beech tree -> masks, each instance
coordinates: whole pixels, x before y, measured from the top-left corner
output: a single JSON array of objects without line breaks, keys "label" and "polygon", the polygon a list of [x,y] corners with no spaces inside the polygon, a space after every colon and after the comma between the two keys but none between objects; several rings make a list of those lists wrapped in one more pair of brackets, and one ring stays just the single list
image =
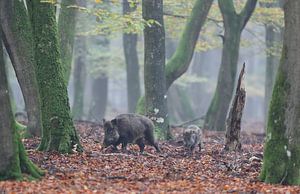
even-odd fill
[{"label": "beech tree", "polygon": [[[272,23],[265,23],[265,28],[266,56],[266,64],[265,85],[265,120],[267,120],[268,114],[267,116],[268,110],[268,109],[272,94],[272,90],[274,85],[277,70],[279,65],[280,57],[275,51],[276,51],[276,45],[278,42],[282,43],[282,30],[281,26],[277,26]],[[268,9],[277,8],[281,7],[281,4],[279,0],[278,0],[274,2],[261,2],[260,5]]]},{"label": "beech tree", "polygon": [[143,18],[146,20],[154,20],[158,23],[155,23],[151,26],[146,26],[144,30],[144,75],[145,97],[145,111],[146,115],[150,117],[154,122],[159,129],[159,132],[161,132],[160,137],[170,138],[171,136],[169,129],[168,113],[167,108],[166,88],[165,65],[165,35],[163,17],[163,0],[144,0],[142,3],[142,8]]},{"label": "beech tree", "polygon": [[[22,91],[26,109],[28,117],[28,121],[27,130],[29,135],[40,136],[42,131],[41,110],[41,106],[39,96],[39,92],[36,77],[35,67],[36,65],[34,57],[34,49],[33,42],[32,31],[30,23],[26,9],[24,3],[16,0],[15,0],[10,4],[3,4],[1,11],[1,22],[3,33],[3,41],[12,63],[20,86]],[[7,9],[4,9],[4,6],[7,6]]]},{"label": "beech tree", "polygon": [[[193,55],[194,51],[201,29],[204,24],[206,18],[213,1],[214,0],[197,0],[194,5],[191,15],[188,19],[183,32],[180,38],[179,43],[174,53],[171,58],[167,63],[165,67],[164,73],[165,77],[165,88],[164,97],[167,97],[166,93],[171,84],[184,73],[185,73],[188,68]],[[144,108],[146,106],[145,97],[140,97],[136,111],[139,113],[144,113],[149,114]],[[145,49],[145,57],[147,51]],[[161,138],[168,138],[166,136]],[[170,134],[169,133],[164,134]],[[146,85],[146,80],[145,83]]]},{"label": "beech tree", "polygon": [[[141,95],[140,85],[139,72],[139,65],[137,49],[138,35],[137,33],[123,33],[123,42],[124,54],[126,63],[127,79],[127,88],[128,108],[128,112],[135,112],[137,103]],[[136,9],[136,5],[135,4],[132,8],[129,1],[128,3],[128,0],[123,0],[123,13],[124,15],[128,14]]]},{"label": "beech tree", "polygon": [[55,7],[53,4],[40,2],[39,0],[33,0],[27,5],[32,12],[32,22],[35,47],[35,57],[37,64],[37,77],[42,105],[43,136],[38,150],[48,151],[53,150],[63,153],[70,153],[74,148],[78,151],[82,150],[70,113],[70,109],[67,91],[67,86],[64,80],[64,71],[61,63],[59,43],[58,42],[58,34],[57,25],[55,17]]},{"label": "beech tree", "polygon": [[300,37],[298,32],[300,27],[300,1],[296,0],[287,0],[284,5],[284,17],[285,25],[281,60],[277,74],[270,105],[264,151],[263,165],[260,176],[261,180],[268,183],[275,183],[296,185],[300,185],[300,128],[299,123],[300,113],[299,115],[300,103],[299,99],[300,93],[300,81],[299,77],[300,67]]},{"label": "beech tree", "polygon": [[[0,117],[0,155],[0,180],[15,179],[21,180],[23,177],[22,173],[26,173],[35,178],[40,178],[44,173],[36,166],[32,162],[28,157],[25,149],[20,138],[19,134],[16,129],[16,125],[11,108],[11,105],[9,96],[9,92],[3,56],[3,49],[1,41],[0,50],[0,102],[1,106]],[[18,1],[0,1],[0,10],[1,26],[8,24],[3,22],[3,17],[5,17],[4,9],[10,12],[14,12],[14,3],[18,3]],[[2,30],[0,26],[0,41],[2,37]]]},{"label": "beech tree", "polygon": [[225,123],[226,117],[232,97],[233,93],[235,80],[236,76],[240,42],[241,34],[243,30],[251,16],[256,6],[257,0],[247,0],[247,1],[243,9],[240,13],[236,13],[233,0],[228,0],[224,1],[222,0],[218,0],[219,5],[223,19],[224,27],[223,45],[221,66],[219,71],[217,84],[214,96],[211,102],[208,110],[206,114],[205,123],[205,127],[212,130],[225,130]]}]

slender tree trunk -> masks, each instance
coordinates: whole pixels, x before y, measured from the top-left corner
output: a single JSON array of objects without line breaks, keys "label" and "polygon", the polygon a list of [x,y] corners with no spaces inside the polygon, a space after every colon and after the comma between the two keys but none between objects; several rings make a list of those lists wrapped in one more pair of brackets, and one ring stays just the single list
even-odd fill
[{"label": "slender tree trunk", "polygon": [[76,5],[76,0],[62,0],[61,2],[61,6],[58,23],[58,27],[60,42],[60,50],[62,65],[64,72],[64,77],[66,84],[68,84],[71,72],[72,61],[73,53],[74,39],[75,35],[76,19],[76,9],[74,8],[69,7],[69,6]]},{"label": "slender tree trunk", "polygon": [[91,120],[96,120],[94,119],[101,120],[104,118],[107,104],[108,86],[108,77],[104,74],[97,77],[98,78],[93,78],[92,85],[92,101],[90,107],[90,112],[89,112]]},{"label": "slender tree trunk", "polygon": [[300,70],[300,47],[300,37],[298,32],[300,28],[300,1],[296,0],[289,0],[284,4],[285,26],[284,35],[282,56],[274,87],[269,111],[269,115],[267,129],[267,136],[264,149],[264,156],[263,165],[260,177],[262,181],[269,183],[275,183],[296,185],[300,185],[300,127],[299,123],[300,115],[300,103],[299,99],[300,93],[300,80],[299,76]]},{"label": "slender tree trunk", "polygon": [[68,99],[66,82],[64,80],[64,73],[61,62],[58,41],[57,24],[55,18],[55,9],[54,5],[47,3],[42,3],[38,0],[32,0],[32,20],[35,42],[35,50],[37,65],[37,76],[41,97],[42,105],[43,125],[44,129],[41,143],[39,149],[47,151],[54,150],[63,153],[71,153],[73,149],[82,150],[70,113],[69,101]]},{"label": "slender tree trunk", "polygon": [[95,36],[90,38],[89,42],[90,42],[92,48],[96,48],[102,51],[103,55],[101,56],[96,57],[96,59],[92,60],[91,61],[93,68],[97,69],[98,67],[98,71],[94,71],[92,75],[91,74],[92,88],[91,102],[89,105],[89,109],[88,113],[91,120],[101,120],[104,118],[107,105],[108,91],[108,78],[106,70],[106,68],[108,68],[111,58],[105,54],[109,52],[110,48],[110,40],[105,36]]},{"label": "slender tree trunk", "polygon": [[[123,33],[123,45],[126,64],[127,80],[127,88],[128,108],[128,112],[135,112],[137,103],[141,95],[140,86],[139,69],[139,65],[137,49],[138,35],[136,34],[131,34]],[[123,0],[123,14],[125,15],[136,10],[136,6],[135,6],[131,8],[129,3],[128,0]]]},{"label": "slender tree trunk", "polygon": [[166,89],[165,64],[165,35],[163,17],[163,0],[144,0],[142,3],[142,7],[143,19],[147,20],[152,19],[158,22],[161,25],[154,24],[150,27],[146,26],[144,30],[144,53],[145,51],[144,60],[144,74],[145,96],[145,105],[146,115],[150,117],[154,122],[157,128],[158,128],[159,136],[164,139],[168,139],[172,137],[169,128],[169,122],[167,106]]},{"label": "slender tree trunk", "polygon": [[[76,37],[75,41],[74,58],[75,56],[74,63],[73,75],[74,83],[74,99],[72,109],[72,113],[74,117],[74,119],[82,119],[82,118],[84,114],[84,101],[85,83],[87,75],[86,65],[87,61],[87,40],[86,36],[80,36],[80,35]],[[76,31],[80,31],[80,27],[84,28],[86,26],[84,23],[84,18],[87,16],[84,14],[79,12],[76,15],[77,20],[82,24],[81,26],[77,25],[76,30]],[[85,0],[79,0],[77,1],[79,6],[86,7],[86,3]]]},{"label": "slender tree trunk", "polygon": [[18,1],[14,0],[11,5],[7,4],[4,5],[8,7],[2,11],[1,23],[3,32],[3,39],[17,76],[18,81],[20,85],[23,95],[26,109],[28,117],[28,124],[27,128],[30,135],[40,136],[42,129],[39,93],[37,85],[35,69],[34,50],[33,43],[32,30],[30,26],[30,22],[23,2]]},{"label": "slender tree trunk", "polygon": [[205,122],[205,127],[211,130],[217,130],[221,131],[225,130],[225,123],[226,117],[232,97],[233,93],[235,80],[236,76],[239,51],[240,39],[242,31],[250,18],[255,8],[257,0],[248,0],[245,6],[239,15],[235,10],[233,1],[231,0],[226,1],[218,0],[224,23],[225,33],[223,39],[222,61],[221,64],[218,77],[218,81],[215,93],[212,101],[206,115]]},{"label": "slender tree trunk", "polygon": [[194,5],[191,15],[187,22],[183,32],[179,41],[178,47],[177,47],[175,52],[171,58],[166,65],[166,88],[168,89],[174,81],[178,78],[184,73],[185,73],[188,68],[193,55],[196,44],[202,27],[206,19],[208,13],[213,2],[213,0],[197,0]]},{"label": "slender tree trunk", "polygon": [[[8,84],[6,74],[4,61],[3,56],[3,52],[2,43],[1,41],[0,52],[0,102],[1,106],[0,117],[0,155],[0,180],[15,179],[22,179],[22,173],[26,173],[35,178],[39,178],[44,174],[38,167],[34,165],[28,157],[21,140],[16,129],[15,123],[11,107],[10,99],[8,89]],[[7,9],[7,11],[12,11],[13,7],[11,1],[0,1],[1,24],[2,23],[3,13],[3,9]],[[1,32],[2,30],[0,26],[0,40],[2,39]]]},{"label": "slender tree trunk", "polygon": [[221,130],[219,131],[225,130],[225,123],[227,112],[228,111],[233,92],[234,88],[235,78],[237,70],[237,65],[239,53],[240,36],[240,32],[238,28],[234,29],[236,30],[230,29],[230,31],[225,31],[224,42],[222,56],[222,60],[218,76],[218,81],[216,90],[213,99],[206,115],[205,125],[208,129],[215,130]]},{"label": "slender tree trunk", "polygon": [[86,40],[85,36],[78,36],[76,41],[75,44],[75,49],[76,57],[75,57],[73,74],[74,80],[74,99],[72,112],[75,119],[81,119],[83,115],[84,99],[84,88],[86,77],[87,72],[86,71],[86,54],[87,56],[86,49]]}]

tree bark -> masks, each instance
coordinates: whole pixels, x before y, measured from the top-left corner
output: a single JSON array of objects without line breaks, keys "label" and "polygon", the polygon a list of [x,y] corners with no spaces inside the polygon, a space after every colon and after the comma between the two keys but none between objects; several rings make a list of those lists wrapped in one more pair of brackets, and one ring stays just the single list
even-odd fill
[{"label": "tree bark", "polygon": [[83,117],[84,99],[84,88],[86,77],[87,72],[86,71],[86,54],[87,56],[86,47],[86,37],[84,36],[78,36],[75,42],[75,50],[74,50],[76,57],[75,57],[73,74],[74,80],[74,100],[72,108],[72,112],[74,119],[80,119]]},{"label": "tree bark", "polygon": [[1,23],[3,34],[3,40],[13,65],[20,86],[23,94],[26,109],[28,117],[28,129],[29,135],[40,136],[42,129],[41,117],[41,113],[40,109],[41,105],[39,97],[39,93],[37,83],[35,69],[36,64],[34,58],[34,50],[33,43],[32,30],[30,26],[30,22],[23,2],[15,0],[12,4],[7,3],[2,5],[7,7],[2,7],[1,16]]},{"label": "tree bark", "polygon": [[[74,87],[74,99],[72,108],[72,112],[74,119],[81,119],[84,115],[84,101],[85,83],[87,75],[86,62],[87,64],[87,40],[86,36],[80,36],[80,35],[76,37],[74,45],[74,67],[73,71]],[[76,19],[80,21],[77,23],[83,23],[82,27],[85,28],[84,19],[86,15],[80,12],[76,14]],[[85,0],[79,0],[77,1],[79,6],[86,7],[86,3]],[[79,31],[79,26],[77,25],[75,31]]]},{"label": "tree bark", "polygon": [[[273,24],[265,24],[265,32],[266,52],[266,59],[265,90],[265,108],[264,106],[265,114],[265,119],[267,123],[268,113],[268,109],[270,102],[272,94],[272,92],[276,77],[276,73],[279,65],[280,57],[278,57],[274,51],[274,47],[276,47],[276,43],[282,42],[282,40],[281,29],[278,30]],[[269,8],[279,7],[280,5],[279,0],[278,2],[264,3],[260,3],[261,6]]]},{"label": "tree bark", "polygon": [[237,151],[241,150],[240,134],[241,128],[241,121],[244,107],[245,103],[246,93],[243,83],[242,83],[244,78],[245,68],[245,63],[244,63],[238,79],[236,91],[235,96],[232,102],[232,106],[228,115],[227,121],[226,123],[225,144],[225,150],[232,151]]},{"label": "tree bark", "polygon": [[300,114],[300,103],[299,99],[300,93],[300,80],[299,76],[300,70],[300,47],[300,37],[298,32],[300,27],[300,1],[294,0],[285,1],[284,10],[284,15],[285,25],[282,55],[280,65],[277,74],[276,80],[273,91],[269,112],[267,131],[267,136],[264,149],[264,157],[262,170],[260,176],[261,180],[268,183],[275,183],[295,185],[300,185],[300,126],[299,122]]},{"label": "tree bark", "polygon": [[108,88],[108,77],[104,74],[102,74],[92,80],[92,101],[90,105],[89,116],[90,120],[101,120],[104,118],[107,104]]},{"label": "tree bark", "polygon": [[[124,54],[126,63],[127,81],[127,88],[128,108],[128,112],[135,112],[138,100],[140,98],[141,94],[140,86],[139,69],[139,65],[137,49],[138,35],[136,34],[131,34],[123,33],[123,42]],[[123,14],[125,15],[136,10],[136,6],[132,7],[130,7],[130,2],[129,4],[128,0],[123,0]]]},{"label": "tree bark", "polygon": [[[0,102],[1,106],[0,117],[0,155],[0,180],[15,179],[22,180],[22,173],[26,173],[35,178],[40,178],[44,173],[36,166],[29,159],[16,129],[15,123],[11,107],[10,99],[8,89],[8,85],[5,68],[5,65],[3,57],[3,52],[2,43],[1,41],[0,52]],[[10,1],[0,1],[1,21],[2,25],[3,9],[7,8],[7,11],[12,11],[13,5]],[[2,38],[1,31],[2,31],[0,26],[0,41]]]},{"label": "tree bark", "polygon": [[208,110],[206,114],[205,123],[205,128],[212,130],[225,131],[225,123],[226,117],[232,97],[234,88],[234,84],[236,76],[239,51],[240,39],[242,31],[250,18],[255,8],[257,0],[248,0],[245,6],[239,15],[235,10],[234,5],[232,0],[226,1],[219,0],[219,6],[223,17],[225,33],[224,34],[223,41],[222,60],[218,76],[218,80],[216,90],[213,98],[211,102]]},{"label": "tree bark", "polygon": [[147,20],[152,19],[158,22],[159,24],[154,24],[150,27],[146,26],[144,30],[144,74],[145,96],[145,107],[146,115],[150,117],[154,122],[158,132],[158,136],[163,139],[167,139],[171,138],[171,134],[169,128],[169,122],[167,106],[166,89],[165,64],[165,36],[163,16],[163,0],[144,0],[142,3],[142,11],[143,19]]},{"label": "tree bark", "polygon": [[66,82],[64,80],[64,73],[61,62],[60,55],[60,51],[58,41],[57,24],[55,18],[55,8],[53,4],[46,3],[42,3],[38,0],[32,0],[32,20],[35,43],[35,55],[37,63],[37,79],[38,81],[42,104],[43,126],[44,130],[39,150],[48,151],[52,150],[62,153],[71,153],[75,147],[77,151],[82,151],[82,150],[70,113],[70,108],[68,99]]},{"label": "tree bark", "polygon": [[168,89],[174,81],[178,78],[184,73],[185,73],[188,68],[193,55],[196,44],[202,27],[206,19],[208,13],[212,4],[213,0],[197,0],[194,6],[190,17],[187,22],[183,32],[179,41],[179,44],[175,52],[171,58],[166,65],[166,88]]},{"label": "tree bark", "polygon": [[76,19],[76,8],[71,8],[67,6],[77,5],[76,4],[76,0],[62,0],[61,2],[61,6],[58,23],[58,27],[60,42],[60,52],[63,70],[64,70],[64,79],[66,83],[67,84],[68,84],[71,72],[72,61],[73,53],[74,39],[75,35]]}]

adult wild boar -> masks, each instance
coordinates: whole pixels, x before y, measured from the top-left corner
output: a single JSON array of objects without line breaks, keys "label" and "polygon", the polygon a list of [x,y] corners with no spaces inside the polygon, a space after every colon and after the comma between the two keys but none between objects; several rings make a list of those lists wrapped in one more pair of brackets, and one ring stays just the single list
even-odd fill
[{"label": "adult wild boar", "polygon": [[183,134],[184,144],[189,150],[191,154],[197,145],[199,146],[199,151],[201,151],[202,143],[202,131],[198,126],[194,125],[190,125],[184,130]]},{"label": "adult wild boar", "polygon": [[122,149],[126,152],[126,147],[128,143],[135,143],[140,147],[140,152],[144,152],[145,143],[145,139],[148,144],[154,146],[157,152],[160,152],[158,145],[155,141],[153,133],[154,129],[153,122],[148,118],[144,116],[136,114],[120,114],[111,121],[107,121],[103,119],[104,130],[105,136],[104,134],[104,139],[103,146],[106,147],[113,145],[116,150],[119,144],[122,144]]}]

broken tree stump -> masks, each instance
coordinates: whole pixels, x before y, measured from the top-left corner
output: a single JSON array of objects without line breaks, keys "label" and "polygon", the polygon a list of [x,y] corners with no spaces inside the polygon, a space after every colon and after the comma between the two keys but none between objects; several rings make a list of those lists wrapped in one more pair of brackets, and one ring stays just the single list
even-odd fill
[{"label": "broken tree stump", "polygon": [[241,120],[245,103],[246,93],[245,88],[242,82],[244,77],[245,71],[245,63],[244,63],[238,78],[237,86],[235,96],[232,102],[231,106],[230,111],[226,120],[226,125],[225,144],[225,148],[223,149],[230,151],[236,151],[241,150],[240,134],[241,128]]}]

